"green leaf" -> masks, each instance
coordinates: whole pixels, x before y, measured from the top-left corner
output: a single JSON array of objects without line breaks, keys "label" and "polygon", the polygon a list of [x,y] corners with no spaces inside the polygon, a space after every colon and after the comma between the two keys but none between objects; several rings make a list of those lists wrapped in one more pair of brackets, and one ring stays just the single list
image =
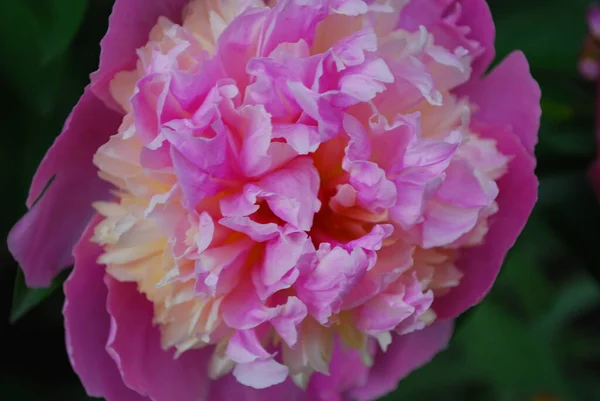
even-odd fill
[{"label": "green leaf", "polygon": [[39,61],[39,55],[41,47],[41,34],[39,25],[33,13],[26,3],[22,1],[13,1],[3,4],[0,16],[0,36],[4,38],[2,49],[2,57],[0,57],[0,71],[9,78],[11,82],[17,80],[19,84],[25,82],[30,76],[36,72]]},{"label": "green leaf", "polygon": [[88,4],[88,0],[23,0],[10,2],[3,5],[0,15],[0,36],[8,39],[3,42],[3,55],[0,59],[0,71],[22,100],[32,106],[41,114],[51,114],[56,103],[63,95],[63,89],[71,78],[68,64],[71,60],[67,51],[83,20]]},{"label": "green leaf", "polygon": [[549,223],[554,231],[570,249],[572,258],[580,262],[595,279],[600,280],[600,252],[598,252],[598,238],[600,238],[600,203],[589,181],[586,171],[579,171],[553,175],[540,180],[539,197],[538,207],[543,210]]},{"label": "green leaf", "polygon": [[[40,0],[36,0],[34,6],[39,10],[43,10],[47,11],[47,15],[42,15],[40,19],[44,22],[45,28],[45,34],[42,39],[44,45],[42,50],[41,61],[45,64],[64,53],[67,49],[81,25],[86,11],[88,7],[88,0],[47,0],[40,2]],[[44,3],[47,7],[39,7]]]},{"label": "green leaf", "polygon": [[[510,252],[502,268],[501,273],[490,296],[499,304],[503,305],[508,302],[518,310],[525,312],[527,318],[536,317],[547,310],[549,303],[554,298],[554,289],[542,268],[546,262],[555,258],[565,251],[564,245],[549,226],[541,212],[535,208],[525,228]],[[538,245],[545,244],[544,248]]]},{"label": "green leaf", "polygon": [[536,148],[539,164],[538,172],[544,172],[569,168],[562,160],[568,158],[578,162],[580,168],[585,168],[595,156],[595,110],[594,106],[596,101],[595,86],[579,78],[548,70],[534,70],[534,75],[542,90],[542,96],[541,103],[543,116],[539,133],[539,142]]},{"label": "green leaf", "polygon": [[583,166],[589,164],[595,155],[595,147],[594,129],[590,118],[589,120],[583,118],[575,120],[575,119],[566,122],[554,122],[548,119],[542,121],[539,133],[539,143],[536,150],[540,163],[549,164],[553,164],[550,166],[542,165],[542,170],[555,170],[562,167],[556,163],[558,159],[564,157],[581,159]]},{"label": "green leaf", "polygon": [[[441,399],[450,400],[449,395],[449,389],[456,389],[459,387],[465,387],[481,378],[479,372],[466,362],[461,356],[460,349],[451,345],[449,349],[439,354],[430,362],[413,372],[399,383],[398,389],[392,394],[384,399],[385,401],[400,400],[413,400],[430,399],[426,396],[429,396],[433,399]],[[435,381],[435,386],[432,386],[432,377]]]},{"label": "green leaf", "polygon": [[536,330],[540,333],[547,333],[545,335],[558,334],[560,330],[565,328],[571,321],[600,304],[600,290],[597,284],[588,277],[581,276],[571,280],[562,287],[555,298],[556,298],[548,312],[544,314],[536,326]]},{"label": "green leaf", "polygon": [[10,317],[11,324],[14,323],[21,318],[51,295],[54,291],[60,287],[66,278],[66,273],[64,273],[55,278],[50,287],[46,288],[28,288],[25,282],[21,269],[18,269],[13,292],[13,299]]},{"label": "green leaf", "polygon": [[568,386],[561,372],[554,352],[550,344],[543,338],[533,335],[526,325],[497,306],[488,301],[481,305],[474,317],[456,338],[457,342],[464,349],[466,361],[499,390],[518,395],[518,399],[529,397],[544,392],[560,395],[568,394]]}]

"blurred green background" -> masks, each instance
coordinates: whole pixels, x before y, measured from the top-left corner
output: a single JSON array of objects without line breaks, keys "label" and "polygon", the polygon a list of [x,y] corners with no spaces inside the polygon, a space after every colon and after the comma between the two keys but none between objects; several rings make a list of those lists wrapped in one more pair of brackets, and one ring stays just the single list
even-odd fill
[{"label": "blurred green background", "polygon": [[[594,157],[594,118],[595,86],[579,78],[575,67],[586,32],[585,12],[588,0],[488,0],[497,25],[497,61],[517,47],[527,54],[533,74],[542,87],[543,120],[537,150],[541,197],[529,223],[508,258],[493,291],[482,304],[460,318],[450,347],[430,364],[410,375],[386,400],[435,401],[533,401],[600,400],[600,237],[600,205],[586,181],[585,171]],[[105,31],[112,0],[15,0],[3,2],[0,9],[0,35],[3,39],[0,60],[0,89],[3,99],[0,142],[0,178],[3,204],[0,223],[4,239],[13,223],[25,212],[24,200],[35,168],[52,142],[97,65],[99,42]],[[0,291],[2,311],[0,318],[0,400],[81,401],[88,400],[66,358],[61,313],[62,293],[58,290],[24,316],[18,316],[47,293],[27,293],[19,285],[13,290],[18,268],[3,243],[0,247]],[[10,315],[14,296],[20,309],[14,309]]]}]

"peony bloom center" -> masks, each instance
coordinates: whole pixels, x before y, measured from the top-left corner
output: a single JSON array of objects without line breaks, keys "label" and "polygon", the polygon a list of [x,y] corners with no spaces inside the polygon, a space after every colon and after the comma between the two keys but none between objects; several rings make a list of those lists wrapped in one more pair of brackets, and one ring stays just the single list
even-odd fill
[{"label": "peony bloom center", "polygon": [[[481,138],[470,125],[471,103],[452,91],[470,78],[472,61],[482,52],[480,44],[468,38],[468,30],[429,32],[422,26],[411,30],[394,26],[402,15],[402,4],[340,0],[330,2],[282,0],[278,2],[194,0],[185,8],[180,25],[161,17],[139,53],[136,69],[118,73],[109,86],[115,105],[126,113],[118,133],[99,149],[94,158],[101,177],[115,186],[113,201],[94,204],[103,221],[97,225],[93,240],[105,249],[99,260],[113,279],[133,283],[154,305],[154,323],[160,327],[163,349],[175,348],[178,355],[192,349],[211,347],[210,376],[215,379],[231,372],[240,383],[259,389],[291,379],[304,388],[315,371],[327,374],[335,345],[360,354],[362,363],[370,365],[377,346],[385,351],[394,337],[422,329],[436,320],[436,307],[464,275],[454,264],[463,249],[484,243],[491,218],[497,211],[498,180],[506,170],[508,158],[497,150],[494,140]],[[447,49],[445,35],[463,35],[465,46]],[[461,11],[458,3],[445,18],[455,22]]]}]

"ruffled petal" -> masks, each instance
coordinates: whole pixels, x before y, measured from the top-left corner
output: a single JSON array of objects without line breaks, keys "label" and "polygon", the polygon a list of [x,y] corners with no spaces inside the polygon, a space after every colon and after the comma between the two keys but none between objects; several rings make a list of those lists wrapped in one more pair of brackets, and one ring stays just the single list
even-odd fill
[{"label": "ruffled petal", "polygon": [[532,154],[538,139],[537,133],[540,125],[541,109],[540,105],[541,91],[536,81],[532,78],[527,60],[522,52],[517,51],[510,54],[488,75],[479,80],[474,80],[458,90],[458,94],[467,96],[471,102],[477,104],[477,109],[472,118],[483,123],[502,125],[510,123],[514,132],[519,138],[527,151]]},{"label": "ruffled petal", "polygon": [[489,219],[489,230],[482,245],[471,248],[465,248],[456,264],[459,270],[464,274],[459,285],[451,290],[446,296],[436,299],[434,309],[440,319],[453,318],[480,301],[490,289],[501,267],[508,250],[512,247],[523,228],[537,200],[538,181],[534,173],[536,161],[509,127],[486,126],[474,123],[474,128],[482,137],[496,140],[498,149],[504,154],[512,155],[506,174],[496,182],[500,193],[496,199],[499,211]]},{"label": "ruffled petal", "polygon": [[379,351],[375,357],[375,363],[369,372],[369,376],[365,385],[350,392],[351,398],[361,401],[372,401],[395,389],[399,381],[415,369],[430,361],[437,353],[446,347],[451,337],[453,326],[452,322],[447,321],[437,323],[420,331],[401,336],[394,336],[386,352]]},{"label": "ruffled petal", "polygon": [[97,71],[91,74],[92,90],[106,105],[117,110],[122,110],[110,94],[109,86],[110,82],[118,72],[126,70],[134,70],[136,66],[137,55],[136,50],[148,42],[150,32],[161,15],[175,22],[181,22],[184,7],[190,0],[116,0],[109,21],[109,29],[100,44],[101,48],[99,67]]},{"label": "ruffled petal", "polygon": [[208,391],[209,381],[207,370],[212,351],[211,347],[199,350],[190,350],[176,358],[174,350],[165,350],[161,347],[160,330],[153,323],[153,306],[143,295],[138,292],[135,283],[122,283],[106,275],[105,280],[108,291],[107,308],[111,318],[110,333],[106,347],[119,369],[125,384],[129,387],[155,401],[170,401],[175,399],[181,401],[196,401],[204,399]]},{"label": "ruffled petal", "polygon": [[401,10],[399,27],[412,31],[417,31],[421,25],[434,35],[436,44],[440,44],[453,52],[458,46],[463,48],[476,57],[473,63],[473,77],[478,77],[486,70],[493,59],[495,54],[494,44],[495,36],[495,29],[491,13],[485,0],[430,0],[418,1],[412,0]]},{"label": "ruffled petal", "polygon": [[91,221],[74,250],[75,262],[75,267],[64,287],[65,295],[65,302],[63,313],[65,319],[66,343],[68,354],[73,368],[81,380],[88,394],[94,397],[103,397],[110,401],[149,401],[149,399],[128,388],[124,383],[114,360],[110,357],[105,348],[110,328],[110,316],[106,310],[107,288],[103,280],[105,267],[95,262],[102,253],[102,248],[90,242],[96,225],[101,219],[97,217]]},{"label": "ruffled petal", "polygon": [[54,276],[73,262],[72,249],[94,213],[91,202],[108,199],[110,185],[98,177],[97,170],[92,161],[95,152],[119,127],[121,116],[110,110],[92,93],[88,87],[68,118],[61,134],[47,153],[40,165],[32,182],[27,203],[30,210],[12,229],[8,238],[9,249],[24,271],[27,284],[32,287],[49,286]]}]

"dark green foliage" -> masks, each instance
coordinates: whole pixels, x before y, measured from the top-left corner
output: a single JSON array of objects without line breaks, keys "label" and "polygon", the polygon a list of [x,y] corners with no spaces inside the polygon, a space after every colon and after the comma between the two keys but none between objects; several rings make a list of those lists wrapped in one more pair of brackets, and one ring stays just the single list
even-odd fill
[{"label": "dark green foliage", "polygon": [[[596,152],[594,133],[595,86],[580,79],[576,70],[577,60],[586,32],[585,10],[589,0],[489,0],[497,25],[497,63],[513,49],[522,49],[531,63],[532,72],[542,88],[543,117],[538,148],[539,202],[526,228],[511,252],[493,290],[483,303],[460,318],[451,346],[431,363],[410,375],[386,400],[435,401],[530,401],[544,393],[565,401],[600,401],[600,288],[600,202],[595,197],[584,175]],[[0,89],[4,102],[0,140],[0,180],[3,187],[1,225],[4,236],[25,210],[24,201],[35,168],[54,139],[97,64],[100,40],[106,28],[112,0],[15,0],[2,2],[0,14],[0,35],[3,39],[0,61]],[[59,289],[64,275],[48,290],[28,290],[3,242],[0,249],[3,316],[0,331],[0,399],[14,401],[84,401],[86,397],[68,362],[64,346],[60,309],[63,295]]]}]

